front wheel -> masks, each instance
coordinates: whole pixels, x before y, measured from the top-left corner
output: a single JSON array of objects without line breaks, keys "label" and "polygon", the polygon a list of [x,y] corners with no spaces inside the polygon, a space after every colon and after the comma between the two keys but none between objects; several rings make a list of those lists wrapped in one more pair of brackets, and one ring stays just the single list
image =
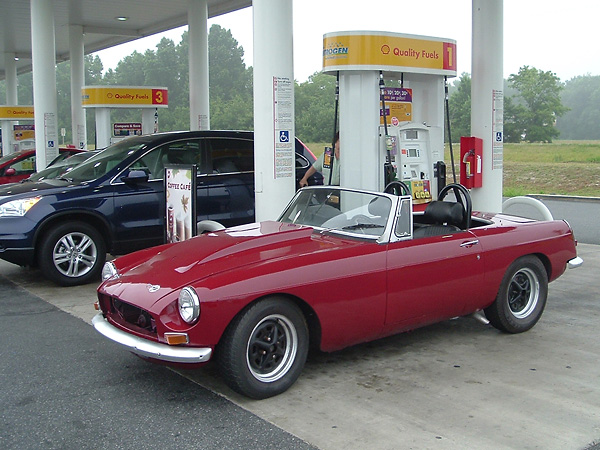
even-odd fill
[{"label": "front wheel", "polygon": [[235,391],[254,399],[262,399],[277,395],[287,390],[298,378],[304,366],[308,351],[309,337],[307,324],[301,310],[292,302],[284,298],[273,297],[258,302],[240,313],[228,327],[217,349],[217,360],[226,383]]},{"label": "front wheel", "polygon": [[106,257],[105,245],[102,237],[96,229],[84,222],[70,222],[53,227],[43,238],[40,244],[39,257],[39,264],[42,271],[47,278],[63,286],[71,286],[87,283],[99,277]]},{"label": "front wheel", "polygon": [[509,333],[518,333],[526,331],[533,327],[541,317],[546,303],[548,288],[548,279],[546,269],[536,256],[525,256],[518,259],[511,264],[505,274],[495,301],[491,306],[485,309],[486,316],[492,325],[502,331]]}]

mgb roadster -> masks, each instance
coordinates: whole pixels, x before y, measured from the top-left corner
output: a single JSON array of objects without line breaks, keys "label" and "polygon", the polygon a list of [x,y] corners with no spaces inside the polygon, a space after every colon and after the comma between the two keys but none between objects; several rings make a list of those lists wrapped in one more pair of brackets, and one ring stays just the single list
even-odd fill
[{"label": "mgb roadster", "polygon": [[449,185],[421,212],[413,212],[411,195],[398,195],[327,186],[304,188],[298,191],[277,221],[268,221],[208,232],[186,241],[150,248],[121,257],[105,264],[93,326],[103,335],[148,360],[192,368],[215,359],[227,384],[235,391],[252,398],[261,399],[279,394],[291,387],[301,373],[310,348],[328,352],[452,318],[476,314],[504,333],[526,332],[538,322],[546,304],[549,282],[561,276],[567,267],[578,267],[583,261],[576,254],[576,242],[570,225],[563,220],[539,221],[496,213],[472,212],[469,192],[460,185]]}]

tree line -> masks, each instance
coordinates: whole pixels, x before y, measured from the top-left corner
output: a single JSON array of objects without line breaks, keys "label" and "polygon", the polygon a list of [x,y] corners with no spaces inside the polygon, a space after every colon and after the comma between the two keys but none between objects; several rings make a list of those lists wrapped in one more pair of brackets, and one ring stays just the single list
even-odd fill
[{"label": "tree line", "polygon": [[[504,126],[505,142],[550,142],[554,139],[600,139],[600,76],[585,75],[576,77],[563,83],[555,74],[524,65],[504,82]],[[188,34],[186,30],[178,44],[164,37],[153,50],[148,48],[143,54],[136,51],[122,59],[115,68],[104,72],[99,56],[85,55],[85,84],[92,85],[164,86],[169,89],[169,108],[159,110],[159,131],[189,130],[189,103]],[[247,67],[243,61],[244,51],[228,30],[214,24],[209,31],[210,124],[212,129],[235,129],[244,130],[253,128],[253,112],[252,67]],[[295,84],[295,103],[296,135],[306,142],[326,142],[330,140],[333,128],[335,81],[333,76],[317,72],[304,82]],[[450,85],[449,110],[453,141],[470,134],[471,79],[469,73],[464,73]],[[57,64],[57,81],[58,126],[67,130],[66,142],[71,142],[70,109],[70,62]],[[18,76],[18,96],[20,104],[33,104],[32,73]],[[142,112],[132,109],[114,109],[111,115],[112,122],[140,122]],[[95,120],[93,111],[87,111],[88,143],[95,140]],[[0,98],[5,98],[5,84],[3,80],[0,84]]]}]

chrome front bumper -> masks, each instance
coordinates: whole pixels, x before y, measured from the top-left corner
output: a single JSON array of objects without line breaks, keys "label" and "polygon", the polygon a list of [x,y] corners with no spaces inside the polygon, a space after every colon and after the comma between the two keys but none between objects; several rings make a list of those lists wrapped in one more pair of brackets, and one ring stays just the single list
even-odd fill
[{"label": "chrome front bumper", "polygon": [[152,341],[135,336],[121,330],[115,327],[108,322],[100,312],[92,320],[92,324],[99,333],[111,340],[125,347],[132,352],[140,356],[168,362],[179,363],[203,363],[210,360],[212,353],[212,348],[197,348],[173,346]]},{"label": "chrome front bumper", "polygon": [[568,268],[571,269],[577,268],[581,266],[583,263],[583,259],[579,257],[576,257],[568,261]]}]

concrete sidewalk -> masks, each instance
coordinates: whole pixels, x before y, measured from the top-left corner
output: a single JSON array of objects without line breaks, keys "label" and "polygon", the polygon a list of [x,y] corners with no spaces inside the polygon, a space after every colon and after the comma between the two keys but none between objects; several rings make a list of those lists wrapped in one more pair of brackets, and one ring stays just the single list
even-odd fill
[{"label": "concrete sidewalk", "polygon": [[[600,336],[597,331],[600,318],[600,246],[580,244],[577,250],[585,262],[581,268],[569,271],[550,285],[547,307],[539,323],[530,332],[509,336],[469,318],[461,318],[329,354],[312,355],[297,383],[281,396],[261,401],[252,401],[235,394],[224,385],[212,366],[196,371],[181,371],[181,375],[211,389],[250,411],[321,449],[476,448],[507,448],[582,449],[600,441]],[[94,314],[95,284],[70,288],[60,288],[44,280],[38,272],[0,262],[0,274],[45,300],[89,323]]]}]

